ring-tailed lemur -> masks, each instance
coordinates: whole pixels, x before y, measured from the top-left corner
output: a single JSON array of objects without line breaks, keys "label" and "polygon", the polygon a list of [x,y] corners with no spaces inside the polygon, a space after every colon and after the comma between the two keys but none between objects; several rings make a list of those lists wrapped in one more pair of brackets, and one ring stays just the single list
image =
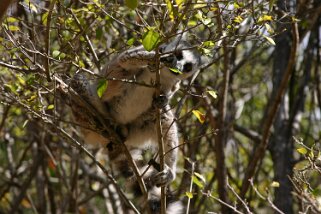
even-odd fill
[{"label": "ring-tailed lemur", "polygon": [[[184,40],[177,39],[169,44],[161,45],[159,49],[160,86],[161,96],[155,98],[155,87],[148,87],[138,83],[152,84],[156,83],[156,55],[155,51],[147,51],[141,46],[130,49],[122,53],[107,65],[102,75],[108,79],[116,79],[119,81],[108,81],[107,89],[101,98],[96,95],[97,84],[89,84],[86,90],[86,99],[103,115],[109,115],[117,125],[127,128],[122,133],[126,145],[130,150],[134,160],[141,161],[141,152],[140,148],[150,146],[158,148],[158,140],[156,128],[156,119],[155,108],[162,108],[161,119],[165,151],[165,166],[163,171],[154,170],[143,178],[149,181],[149,190],[154,189],[160,186],[165,186],[175,179],[176,173],[176,167],[178,139],[177,127],[174,121],[174,116],[169,106],[168,101],[178,89],[180,81],[193,75],[198,69],[200,62],[200,57],[197,51],[191,48],[191,45]],[[125,155],[120,153],[115,144],[104,137],[88,129],[81,128],[85,142],[95,144],[99,143],[108,148],[110,160],[115,164],[119,172],[128,177],[134,175],[129,168]],[[149,196],[149,200],[154,202],[160,199],[157,191],[150,191]],[[76,120],[81,120],[76,109],[73,110],[76,116]],[[130,83],[120,80],[130,80],[137,83]],[[157,206],[151,204],[152,209],[157,209]],[[86,123],[83,120],[78,122]]]}]

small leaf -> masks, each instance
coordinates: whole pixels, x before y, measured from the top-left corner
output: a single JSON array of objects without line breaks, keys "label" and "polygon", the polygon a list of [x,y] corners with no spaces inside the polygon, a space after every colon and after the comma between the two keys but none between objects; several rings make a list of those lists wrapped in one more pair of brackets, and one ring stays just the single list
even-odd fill
[{"label": "small leaf", "polygon": [[31,208],[32,207],[28,199],[25,198],[20,202],[23,207],[26,208]]},{"label": "small leaf", "polygon": [[193,197],[193,193],[191,192],[185,192],[185,194],[188,198],[192,199]]},{"label": "small leaf", "polygon": [[183,74],[181,71],[175,68],[169,68],[169,70],[176,74]]},{"label": "small leaf", "polygon": [[84,62],[81,60],[80,61],[79,59],[78,64],[80,68],[84,68],[85,66]]},{"label": "small leaf", "polygon": [[268,33],[273,34],[274,32],[273,28],[268,24],[266,23],[264,24],[266,29]]},{"label": "small leaf", "polygon": [[205,114],[204,114],[198,110],[193,110],[192,113],[194,114],[201,124],[203,124],[205,121]]},{"label": "small leaf", "polygon": [[142,42],[143,46],[147,51],[151,51],[152,50],[157,46],[160,41],[160,36],[158,32],[157,32],[152,28],[151,28],[143,35],[143,39]]},{"label": "small leaf", "polygon": [[202,47],[207,48],[211,48],[215,46],[215,43],[212,41],[206,41],[202,43]]},{"label": "small leaf", "polygon": [[44,12],[41,18],[42,24],[46,26],[47,24],[47,20],[49,12],[45,12],[45,14]]},{"label": "small leaf", "polygon": [[25,128],[29,121],[28,119],[26,120],[25,120],[22,126],[22,128]]},{"label": "small leaf", "polygon": [[273,19],[273,17],[269,15],[261,15],[263,16],[259,17],[258,21],[259,23],[262,22],[272,21]]},{"label": "small leaf", "polygon": [[236,2],[234,2],[233,5],[235,9],[239,9],[240,7],[240,5]]},{"label": "small leaf", "polygon": [[307,154],[307,149],[303,147],[301,147],[297,149],[297,152],[304,155]]},{"label": "small leaf", "polygon": [[129,46],[132,46],[136,40],[135,38],[130,38],[127,42],[126,44]]},{"label": "small leaf", "polygon": [[47,110],[55,109],[54,108],[54,106],[55,105],[51,104],[47,106]]},{"label": "small leaf", "polygon": [[96,37],[97,39],[101,39],[103,35],[103,31],[102,27],[98,27],[96,30]]},{"label": "small leaf", "polygon": [[191,26],[196,26],[197,25],[197,21],[193,20],[189,20],[187,24],[188,26],[193,27]]},{"label": "small leaf", "polygon": [[129,8],[133,10],[137,8],[138,4],[138,0],[125,0],[125,5]]},{"label": "small leaf", "polygon": [[172,2],[169,0],[165,0],[167,7],[168,13],[171,20],[174,21],[175,16],[174,18],[174,12],[173,7],[174,9]]},{"label": "small leaf", "polygon": [[273,39],[272,38],[265,35],[262,36],[271,44],[275,46],[276,45]]},{"label": "small leaf", "polygon": [[103,79],[99,81],[97,87],[97,94],[99,98],[101,98],[107,89],[108,83],[108,81],[104,79]]},{"label": "small leaf", "polygon": [[182,6],[185,1],[186,0],[175,0],[176,3],[179,8],[181,9]]},{"label": "small leaf", "polygon": [[28,99],[26,100],[29,102],[31,102],[37,98],[37,95],[33,95]]},{"label": "small leaf", "polygon": [[9,25],[8,27],[10,31],[18,31],[21,29],[17,26],[13,25]]},{"label": "small leaf", "polygon": [[200,179],[205,183],[206,183],[205,177],[201,174],[196,172],[194,172],[194,175],[198,177]]},{"label": "small leaf", "polygon": [[20,76],[16,75],[18,76],[16,76],[18,80],[21,85],[26,85],[26,81]]},{"label": "small leaf", "polygon": [[280,185],[280,183],[276,181],[273,181],[271,184],[272,187],[274,187],[278,188]]},{"label": "small leaf", "polygon": [[19,21],[19,20],[13,17],[7,17],[6,20],[6,22],[10,23],[14,23]]},{"label": "small leaf", "polygon": [[202,8],[207,6],[207,5],[203,0],[199,0],[195,2],[197,3],[194,4],[194,9],[197,9]]},{"label": "small leaf", "polygon": [[193,183],[195,183],[199,188],[203,189],[204,187],[203,183],[195,176],[193,174],[192,179]]},{"label": "small leaf", "polygon": [[240,16],[236,16],[233,21],[237,23],[241,23],[243,20],[244,19]]},{"label": "small leaf", "polygon": [[269,10],[270,12],[273,8],[273,6],[275,2],[275,0],[269,0]]},{"label": "small leaf", "polygon": [[217,94],[216,91],[212,90],[208,90],[207,93],[213,97],[215,100],[218,96]]},{"label": "small leaf", "polygon": [[58,58],[61,52],[58,50],[54,50],[52,53],[53,58]]}]

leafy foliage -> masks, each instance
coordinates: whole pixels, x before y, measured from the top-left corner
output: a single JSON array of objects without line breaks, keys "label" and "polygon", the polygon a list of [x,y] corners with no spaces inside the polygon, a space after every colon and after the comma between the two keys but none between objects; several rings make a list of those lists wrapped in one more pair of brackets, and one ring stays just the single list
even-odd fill
[{"label": "leafy foliage", "polygon": [[[294,212],[317,213],[321,211],[320,204],[321,195],[320,184],[320,127],[321,89],[319,73],[320,59],[320,1],[308,0],[303,4],[291,4],[292,1],[191,1],[183,0],[169,1],[137,1],[133,0],[119,1],[20,0],[12,3],[6,17],[2,19],[0,35],[0,156],[0,213],[30,212],[45,213],[87,212],[116,213],[121,208],[125,213],[129,208],[119,204],[125,203],[116,188],[125,189],[126,181],[120,179],[116,185],[111,182],[112,169],[104,155],[99,151],[89,148],[89,152],[76,142],[81,142],[69,108],[69,99],[64,92],[76,72],[84,73],[93,80],[101,80],[96,92],[100,98],[112,82],[98,74],[115,55],[133,46],[142,45],[147,51],[157,50],[161,44],[183,35],[203,55],[201,71],[194,81],[183,82],[182,88],[172,102],[180,129],[180,156],[178,164],[178,177],[170,187],[177,199],[181,200],[190,213],[199,213],[235,211],[262,213],[286,211],[281,202],[291,198],[290,209]],[[273,115],[267,114],[275,102],[283,73],[288,64],[292,73],[284,94],[279,101],[279,111]],[[263,151],[255,170],[250,177],[250,182],[242,180],[248,173],[258,148]],[[290,57],[282,52],[291,52],[295,46],[294,26],[298,26],[299,40],[294,62],[290,63]],[[273,125],[265,134],[266,121],[271,117],[275,118]],[[292,193],[278,201],[284,187],[290,189]],[[291,157],[290,163],[278,161],[287,154]],[[270,143],[265,147],[260,147],[266,134]],[[139,208],[139,202],[128,194],[128,198]],[[286,9],[280,7],[287,2],[291,2]],[[280,173],[284,175],[286,182],[279,178]],[[276,55],[281,49],[282,59]],[[250,185],[244,193],[245,183]],[[105,169],[109,174],[103,173],[100,169]]]}]

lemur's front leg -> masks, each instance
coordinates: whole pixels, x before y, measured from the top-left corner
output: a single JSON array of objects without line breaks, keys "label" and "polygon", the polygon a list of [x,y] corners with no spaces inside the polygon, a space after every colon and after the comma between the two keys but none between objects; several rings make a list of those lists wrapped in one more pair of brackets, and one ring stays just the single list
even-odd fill
[{"label": "lemur's front leg", "polygon": [[114,63],[116,63],[115,66],[119,66],[127,70],[134,70],[137,68],[143,67],[149,65],[154,64],[155,60],[155,51],[147,51],[142,47],[144,46],[139,46],[139,47],[132,49],[130,49],[126,51],[119,55]]}]

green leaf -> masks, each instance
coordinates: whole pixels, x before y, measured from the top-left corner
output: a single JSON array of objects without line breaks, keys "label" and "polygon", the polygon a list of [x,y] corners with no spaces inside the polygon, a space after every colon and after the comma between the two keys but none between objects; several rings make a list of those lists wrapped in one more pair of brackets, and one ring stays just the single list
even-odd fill
[{"label": "green leaf", "polygon": [[129,8],[133,10],[137,8],[138,4],[138,0],[125,0],[125,5]]},{"label": "green leaf", "polygon": [[243,20],[244,19],[240,16],[236,16],[234,19],[234,22],[239,23],[241,23]]},{"label": "green leaf", "polygon": [[17,26],[13,25],[9,25],[8,28],[10,31],[18,31],[21,29]]},{"label": "green leaf", "polygon": [[175,7],[174,9],[174,7],[171,0],[165,0],[167,7],[170,19],[173,21],[174,21],[177,16],[177,11]]},{"label": "green leaf", "polygon": [[307,149],[303,147],[301,147],[297,149],[297,152],[304,155],[307,154]]},{"label": "green leaf", "polygon": [[53,58],[58,58],[61,52],[58,50],[54,50],[52,53]]},{"label": "green leaf", "polygon": [[205,114],[204,114],[198,110],[192,110],[193,115],[194,114],[201,124],[203,124],[205,121]]},{"label": "green leaf", "polygon": [[10,23],[14,23],[19,21],[19,20],[13,17],[7,17],[6,20],[6,22]]},{"label": "green leaf", "polygon": [[103,35],[103,31],[102,27],[98,27],[96,30],[96,37],[97,39],[101,39]]},{"label": "green leaf", "polygon": [[269,0],[269,11],[272,11],[274,3],[275,3],[275,0]]},{"label": "green leaf", "polygon": [[191,192],[185,192],[185,194],[188,198],[192,199],[193,197],[193,193]]},{"label": "green leaf", "polygon": [[108,81],[104,79],[102,79],[98,82],[97,89],[96,87],[98,97],[101,98],[107,89],[108,83]]},{"label": "green leaf", "polygon": [[207,93],[213,97],[215,100],[218,96],[217,94],[216,91],[212,90],[208,90]]},{"label": "green leaf", "polygon": [[81,60],[80,61],[79,59],[78,64],[80,68],[84,68],[85,66],[84,62]]},{"label": "green leaf", "polygon": [[203,189],[204,187],[203,183],[194,175],[193,174],[192,179],[193,183],[197,185],[199,188]]},{"label": "green leaf", "polygon": [[47,110],[51,110],[54,109],[54,105],[52,104],[51,104],[47,106]]},{"label": "green leaf", "polygon": [[181,71],[175,68],[169,68],[169,70],[176,74],[183,74]]},{"label": "green leaf", "polygon": [[28,119],[26,120],[25,120],[22,126],[22,128],[25,128],[29,121]]},{"label": "green leaf", "polygon": [[280,183],[276,181],[273,181],[271,184],[272,187],[278,188],[280,185]]},{"label": "green leaf", "polygon": [[42,22],[42,23],[45,27],[47,24],[47,20],[49,12],[45,12],[45,14],[44,12],[41,18]]},{"label": "green leaf", "polygon": [[197,21],[195,20],[189,20],[187,25],[191,27],[194,26],[198,25],[197,24]]},{"label": "green leaf", "polygon": [[206,179],[205,178],[202,174],[195,172],[194,171],[194,175],[198,177],[200,180],[201,178],[201,182],[202,180],[205,184],[206,183]]},{"label": "green leaf", "polygon": [[273,34],[274,32],[273,28],[268,24],[266,22],[264,25],[268,33]]},{"label": "green leaf", "polygon": [[270,21],[274,20],[273,19],[273,17],[269,15],[261,15],[263,16],[259,17],[258,22],[260,23]]},{"label": "green leaf", "polygon": [[148,51],[154,50],[156,46],[157,46],[160,41],[160,34],[152,28],[151,27],[143,36],[143,38],[142,43],[144,48]]},{"label": "green leaf", "polygon": [[135,38],[130,38],[127,42],[126,44],[129,46],[132,46],[136,40]]},{"label": "green leaf", "polygon": [[26,100],[29,102],[30,102],[34,101],[37,97],[37,95],[32,95],[31,97]]},{"label": "green leaf", "polygon": [[206,41],[202,43],[202,47],[207,48],[211,48],[215,46],[215,43],[212,41]]},{"label": "green leaf", "polygon": [[186,0],[175,0],[175,1],[179,8],[181,8],[183,4],[185,1]]},{"label": "green leaf", "polygon": [[262,36],[271,44],[275,46],[276,44],[272,38],[265,35]]},{"label": "green leaf", "polygon": [[194,5],[194,9],[197,9],[202,8],[207,6],[207,4],[203,1],[196,1],[196,3]]},{"label": "green leaf", "polygon": [[32,4],[30,0],[23,0],[25,1],[18,3],[20,4],[25,7],[25,8],[31,12],[39,13],[38,12],[37,8],[33,3]]},{"label": "green leaf", "polygon": [[240,7],[240,5],[236,2],[233,3],[234,9],[239,9]]},{"label": "green leaf", "polygon": [[26,85],[26,81],[20,76],[18,75],[16,76],[18,80],[21,85]]}]

